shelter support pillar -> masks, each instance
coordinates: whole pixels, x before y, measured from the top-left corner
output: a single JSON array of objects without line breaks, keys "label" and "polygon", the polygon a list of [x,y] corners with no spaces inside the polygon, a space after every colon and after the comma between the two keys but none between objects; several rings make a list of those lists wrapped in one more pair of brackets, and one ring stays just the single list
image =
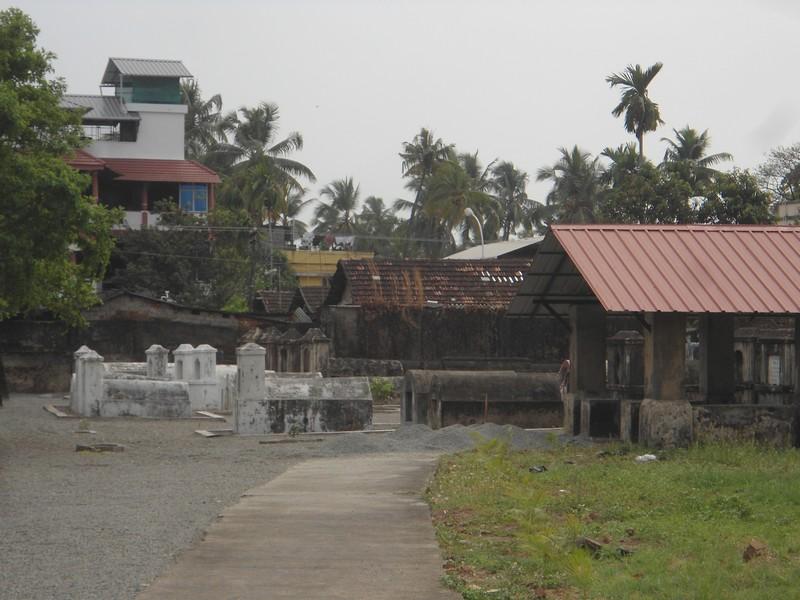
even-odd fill
[{"label": "shelter support pillar", "polygon": [[649,328],[644,331],[645,397],[640,408],[639,423],[639,440],[645,445],[658,447],[673,446],[687,446],[692,440],[692,408],[688,401],[683,398],[683,385],[685,369],[686,337],[686,314],[676,313],[647,313],[645,318]]},{"label": "shelter support pillar", "polygon": [[710,314],[700,317],[700,390],[706,401],[712,404],[734,402],[736,389],[735,372],[734,341],[734,317],[730,314]]},{"label": "shelter support pillar", "polygon": [[588,396],[601,396],[605,392],[606,314],[600,305],[575,305],[570,308],[570,336],[569,357],[571,362],[569,386],[569,393],[563,394],[564,410],[564,431],[571,434],[589,434],[588,415],[582,419],[583,405]]},{"label": "shelter support pillar", "polygon": [[142,228],[147,228],[148,224],[149,204],[149,194],[148,183],[142,182],[140,190],[141,214],[141,224]]},{"label": "shelter support pillar", "polygon": [[[793,367],[794,371],[793,375],[794,387],[794,405],[800,409],[800,316],[795,316],[794,321],[794,363]],[[800,444],[800,438],[796,443]],[[798,415],[798,419],[800,420],[800,415]]]}]

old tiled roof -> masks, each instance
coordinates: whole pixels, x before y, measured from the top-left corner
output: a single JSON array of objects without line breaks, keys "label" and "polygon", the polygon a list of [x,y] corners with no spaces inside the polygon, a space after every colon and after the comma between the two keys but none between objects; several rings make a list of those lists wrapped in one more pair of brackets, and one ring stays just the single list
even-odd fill
[{"label": "old tiled roof", "polygon": [[266,314],[275,314],[288,315],[290,311],[291,303],[296,290],[262,290],[258,292],[258,296],[262,303]]},{"label": "old tiled roof", "polygon": [[530,259],[479,260],[371,260],[343,260],[339,262],[326,304],[338,304],[343,301],[346,288],[350,290],[350,303],[360,305],[413,306],[439,306],[449,308],[462,308],[477,307],[504,310],[513,297],[531,263]]},{"label": "old tiled roof", "polygon": [[181,183],[220,183],[220,178],[214,171],[194,161],[188,160],[139,159],[103,158],[109,168],[120,175],[117,179],[121,181],[135,181]]},{"label": "old tiled roof", "polygon": [[302,287],[298,287],[297,294],[301,296],[302,300],[313,313],[316,313],[327,297],[329,290],[323,287],[316,287],[304,286]]},{"label": "old tiled roof", "polygon": [[800,227],[733,225],[705,226],[673,225],[561,225],[553,227],[540,248],[532,267],[509,310],[511,314],[543,313],[542,307],[564,314],[563,306],[597,300],[609,312],[741,313],[800,314]]},{"label": "old tiled roof", "polygon": [[131,77],[157,77],[172,78],[193,77],[180,60],[149,59],[127,58],[109,58],[102,80],[101,84],[111,84],[118,83],[119,75]]},{"label": "old tiled roof", "polygon": [[84,122],[91,121],[140,121],[139,113],[128,111],[121,99],[114,96],[65,94],[62,98],[60,104],[64,108],[84,110],[82,117]]},{"label": "old tiled roof", "polygon": [[105,169],[107,165],[104,161],[95,157],[91,154],[81,149],[77,149],[72,157],[67,158],[66,162],[75,169],[81,171],[97,171]]}]

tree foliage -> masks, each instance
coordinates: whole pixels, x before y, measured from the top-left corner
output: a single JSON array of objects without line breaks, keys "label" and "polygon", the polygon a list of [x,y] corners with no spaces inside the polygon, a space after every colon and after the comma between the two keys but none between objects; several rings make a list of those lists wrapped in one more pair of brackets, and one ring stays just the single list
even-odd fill
[{"label": "tree foliage", "polygon": [[[59,103],[66,87],[62,80],[52,78],[52,54],[36,46],[38,30],[29,17],[16,8],[0,11],[0,191],[0,302],[0,319],[41,307],[72,323],[81,322],[80,309],[97,302],[92,283],[103,276],[112,247],[111,226],[120,215],[96,204],[85,194],[90,180],[65,164],[64,159],[82,145],[80,115],[61,107]],[[79,260],[72,261],[73,250],[79,250]]]}]

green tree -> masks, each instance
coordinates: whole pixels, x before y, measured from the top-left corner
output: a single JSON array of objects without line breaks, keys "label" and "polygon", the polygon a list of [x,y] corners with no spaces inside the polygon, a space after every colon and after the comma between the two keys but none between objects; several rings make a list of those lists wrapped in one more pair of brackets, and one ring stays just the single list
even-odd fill
[{"label": "green tree", "polygon": [[494,166],[491,171],[492,175],[491,184],[498,200],[498,211],[503,240],[507,241],[509,237],[524,220],[526,212],[529,208],[530,201],[527,195],[526,189],[528,181],[528,174],[516,168],[512,162],[502,161]]},{"label": "green tree", "polygon": [[399,251],[398,244],[391,239],[394,235],[398,222],[393,210],[385,204],[382,198],[369,196],[364,201],[360,212],[355,217],[355,229],[357,236],[357,250],[370,251],[382,256],[396,256]]},{"label": "green tree", "polygon": [[655,131],[659,125],[663,124],[658,105],[649,98],[648,87],[664,65],[658,62],[644,70],[640,65],[628,65],[624,71],[610,75],[606,79],[612,89],[619,85],[622,89],[621,100],[611,113],[616,117],[624,116],[625,129],[636,136],[638,142],[640,159],[644,158],[643,147],[643,137],[646,132]]},{"label": "green tree", "polygon": [[547,205],[553,210],[553,218],[559,223],[592,223],[598,219],[598,203],[602,189],[601,172],[597,158],[592,158],[591,154],[574,146],[571,151],[563,147],[558,150],[561,156],[553,166],[540,168],[537,172],[536,181],[551,181],[553,186],[547,197]]},{"label": "green tree", "polygon": [[[432,175],[437,164],[450,159],[454,146],[445,144],[440,138],[434,138],[433,132],[423,127],[411,142],[403,142],[403,150],[400,154],[402,161],[402,175],[410,180],[405,187],[415,193],[415,198],[410,207],[410,215],[406,226],[407,240],[405,251],[408,251],[410,238],[417,233],[417,216],[423,205],[425,188],[427,181]],[[395,209],[403,207],[405,203],[395,203]]]},{"label": "green tree", "polygon": [[770,211],[771,197],[769,193],[762,190],[756,177],[746,170],[735,169],[730,173],[719,173],[705,193],[705,201],[698,207],[697,222],[710,223],[743,224],[770,224],[774,222],[774,217]]},{"label": "green tree", "polygon": [[778,147],[770,150],[765,161],[757,168],[756,175],[761,187],[773,196],[774,201],[782,203],[800,202],[800,143],[786,147]]},{"label": "green tree", "polygon": [[202,93],[197,80],[192,79],[182,82],[181,87],[184,103],[188,106],[184,124],[185,126],[184,137],[186,157],[193,160],[204,161],[209,153],[214,152],[220,144],[226,140],[226,132],[231,128],[231,123],[225,120],[222,115],[222,97],[217,93],[205,101],[202,97]]},{"label": "green tree", "polygon": [[685,167],[688,172],[688,176],[696,182],[709,181],[720,173],[712,167],[721,162],[733,160],[732,154],[724,152],[712,154],[707,154],[710,143],[707,129],[701,133],[687,125],[687,126],[680,130],[673,129],[675,140],[667,138],[660,139],[668,144],[663,163],[666,167],[673,166]]},{"label": "green tree", "polygon": [[472,177],[456,162],[446,161],[437,165],[429,182],[423,210],[431,225],[431,234],[441,240],[439,254],[454,246],[453,229],[462,225],[462,234],[477,226],[473,219],[466,219],[465,210],[470,207],[478,216],[491,213],[496,202],[490,195],[476,188],[477,180]]},{"label": "green tree", "polygon": [[[64,158],[82,144],[81,115],[59,106],[66,86],[62,79],[51,79],[53,54],[36,46],[38,29],[28,16],[17,8],[0,11],[0,191],[0,319],[42,307],[70,323],[82,323],[81,310],[97,301],[92,283],[103,276],[112,248],[111,226],[121,215],[94,203],[85,193],[90,181],[65,163]],[[79,248],[79,261],[71,260],[72,250]]]},{"label": "green tree", "polygon": [[[323,188],[320,192],[320,197],[314,215],[315,232],[340,233],[352,234],[354,230],[354,216],[359,204],[360,186],[355,184],[352,177],[348,177],[341,179],[335,180]],[[323,198],[327,198],[327,202]]]}]

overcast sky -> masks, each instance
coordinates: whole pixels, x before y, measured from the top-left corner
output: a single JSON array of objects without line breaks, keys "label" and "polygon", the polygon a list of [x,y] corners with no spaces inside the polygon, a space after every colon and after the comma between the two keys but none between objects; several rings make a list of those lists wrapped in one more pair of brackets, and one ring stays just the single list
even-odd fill
[{"label": "overcast sky", "polygon": [[[488,1],[380,1],[376,0],[214,1],[25,0],[16,2],[41,28],[40,45],[58,55],[55,67],[73,93],[96,93],[108,56],[180,59],[198,80],[205,94],[221,93],[226,110],[267,100],[280,105],[282,132],[301,131],[306,147],[296,156],[316,172],[318,182],[309,186],[312,197],[330,180],[352,175],[361,186],[361,196],[378,195],[388,202],[405,195],[398,152],[424,126],[461,151],[479,151],[484,163],[497,158],[511,161],[534,177],[537,169],[557,160],[557,147],[577,145],[593,153],[634,139],[610,113],[619,96],[603,79],[631,63],[665,63],[649,90],[667,124],[645,137],[645,153],[658,162],[665,152],[661,138],[686,125],[711,132],[712,150],[732,152],[737,167],[754,168],[770,148],[800,141],[800,79],[797,74],[800,3],[790,0],[735,1]],[[528,195],[543,202],[548,186],[531,182]]]}]

